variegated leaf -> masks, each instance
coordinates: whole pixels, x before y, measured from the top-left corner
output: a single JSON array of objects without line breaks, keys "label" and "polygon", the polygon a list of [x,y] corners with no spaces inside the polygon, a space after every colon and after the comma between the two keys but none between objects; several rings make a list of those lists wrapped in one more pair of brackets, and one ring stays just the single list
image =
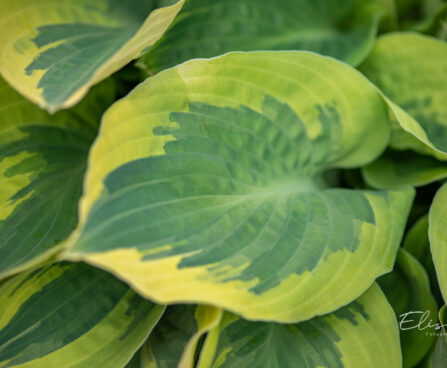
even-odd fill
[{"label": "variegated leaf", "polygon": [[81,195],[83,178],[86,166],[87,156],[90,146],[95,137],[101,116],[106,107],[112,103],[115,97],[114,84],[110,79],[93,89],[82,103],[72,109],[51,115],[41,110],[16,92],[0,78],[0,245],[0,278],[7,276],[41,262],[60,249],[62,241],[76,228],[78,201]]},{"label": "variegated leaf", "polygon": [[199,305],[200,306],[186,305],[177,305],[168,307],[164,315],[145,344],[143,346],[140,353],[140,358],[143,366],[154,368],[191,368],[195,367],[195,359],[199,341],[204,335],[219,324],[222,316],[222,310],[214,307]]},{"label": "variegated leaf", "polygon": [[199,361],[198,368],[231,368],[235,367],[254,368],[320,368],[376,368],[380,367],[393,368],[401,368],[402,364],[397,323],[392,309],[378,286],[374,284],[367,292],[355,301],[328,315],[316,317],[308,321],[297,324],[282,324],[259,322],[249,322],[229,313],[225,314],[220,325],[207,336]]},{"label": "variegated leaf", "polygon": [[12,86],[29,99],[52,112],[75,105],[86,93],[90,87],[104,79],[138,56],[160,38],[182,6],[184,0],[180,0],[174,5],[157,9],[158,0],[38,0],[1,0],[0,5],[0,73]]},{"label": "variegated leaf", "polygon": [[221,306],[249,318],[292,322],[308,319],[315,315],[330,312],[351,301],[364,292],[378,276],[391,270],[413,196],[412,189],[386,192],[362,191],[330,188],[324,177],[330,168],[360,166],[376,158],[385,148],[389,132],[386,104],[374,88],[357,72],[343,63],[307,52],[256,52],[252,53],[233,53],[216,59],[191,61],[148,80],[107,111],[104,118],[101,133],[90,155],[90,164],[81,211],[81,226],[70,242],[71,249],[64,255],[67,259],[81,259],[108,270],[130,283],[140,293],[161,303],[185,301]]},{"label": "variegated leaf", "polygon": [[434,38],[413,33],[393,33],[383,36],[377,41],[371,53],[365,61],[360,65],[360,69],[390,100],[388,101],[397,121],[392,137],[391,145],[398,149],[412,149],[425,154],[430,154],[438,159],[447,160],[447,97],[447,90],[445,86],[447,82],[447,44]]},{"label": "variegated leaf", "polygon": [[447,162],[439,160],[430,156],[418,154],[412,151],[399,151],[389,150],[374,162],[362,168],[362,173],[365,180],[371,187],[384,189],[397,188],[405,186],[422,186],[440,180],[447,178]]},{"label": "variegated leaf", "polygon": [[139,64],[151,74],[194,58],[214,57],[232,51],[271,50],[308,50],[331,56],[355,65],[364,59],[372,47],[376,36],[378,19],[384,10],[371,0],[277,0],[273,1],[231,0],[189,0],[164,36],[156,43],[142,59]]},{"label": "variegated leaf", "polygon": [[0,367],[33,368],[90,368],[97,367],[122,368],[144,341],[164,311],[163,307],[143,299],[132,291],[129,287],[109,274],[82,263],[58,263],[16,276],[0,287]]},{"label": "variegated leaf", "polygon": [[398,321],[401,325],[400,332],[404,368],[410,368],[416,366],[424,357],[429,351],[435,340],[436,329],[425,324],[420,329],[415,327],[415,320],[425,318],[426,322],[431,321],[432,325],[436,324],[438,309],[437,304],[431,292],[428,276],[425,270],[418,260],[404,249],[400,248],[394,271],[378,279],[378,281],[394,310],[398,317]]},{"label": "variegated leaf", "polygon": [[251,319],[298,321],[335,310],[361,295],[378,276],[391,270],[412,200],[413,190],[378,192],[332,188],[325,179],[329,169],[361,166],[377,157],[385,147],[389,129],[386,104],[374,88],[355,70],[333,59],[305,52],[254,52],[228,54],[219,58],[191,61],[149,79],[108,110],[104,118],[101,133],[90,155],[90,164],[81,211],[81,226],[70,242],[71,249],[64,255],[67,259],[81,259],[108,270],[129,283],[142,294],[162,303],[185,301],[221,306]]}]

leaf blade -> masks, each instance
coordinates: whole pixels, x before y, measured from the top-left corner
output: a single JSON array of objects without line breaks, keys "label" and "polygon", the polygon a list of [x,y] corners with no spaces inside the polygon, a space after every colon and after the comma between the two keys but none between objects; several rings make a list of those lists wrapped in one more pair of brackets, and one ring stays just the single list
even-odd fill
[{"label": "leaf blade", "polygon": [[[69,259],[83,259],[118,275],[144,295],[163,303],[183,301],[221,306],[252,319],[297,321],[334,310],[361,294],[379,275],[391,269],[413,194],[412,190],[377,192],[324,188],[320,174],[335,167],[354,167],[369,162],[383,150],[389,133],[386,106],[380,95],[362,76],[344,64],[306,52],[257,52],[229,54],[211,60],[195,60],[159,74],[142,85],[106,113],[101,134],[90,156],[90,171],[86,180],[87,193],[81,204],[81,227],[71,240],[72,248],[63,256]],[[345,287],[347,273],[363,272],[351,289]],[[304,301],[318,285],[327,285],[317,297]],[[355,97],[358,103],[352,106],[346,102]],[[129,121],[134,123],[132,131],[126,128]],[[330,80],[320,74],[327,70]],[[295,67],[295,73],[290,75],[291,65]]]},{"label": "leaf blade", "polygon": [[0,195],[0,278],[6,277],[33,266],[43,261],[60,250],[63,242],[76,227],[78,201],[81,196],[83,175],[85,171],[88,151],[95,137],[101,115],[107,106],[113,102],[115,95],[115,87],[113,81],[109,80],[96,87],[81,104],[71,110],[60,112],[51,116],[26,100],[0,79],[0,174],[2,189]]},{"label": "leaf blade", "polygon": [[430,246],[441,292],[445,300],[447,297],[447,274],[445,270],[445,265],[447,261],[447,254],[446,250],[447,246],[446,237],[446,209],[445,205],[447,196],[447,185],[444,184],[437,192],[429,211],[429,232]]},{"label": "leaf blade", "polygon": [[33,367],[40,366],[55,367],[59,366],[80,367],[106,363],[112,367],[120,367],[128,361],[134,352],[143,342],[164,311],[164,307],[158,306],[142,299],[130,290],[126,285],[103,272],[82,264],[70,264],[65,263],[52,265],[23,274],[12,279],[3,285],[0,290],[1,305],[0,336],[0,367]]},{"label": "leaf blade", "polygon": [[[445,43],[430,37],[408,32],[409,33],[400,32],[382,36],[377,42],[371,53],[359,68],[385,95],[391,109],[401,129],[393,132],[391,147],[398,149],[411,149],[423,154],[429,154],[441,160],[446,160],[447,147],[445,143],[445,136],[447,129],[445,106],[446,94],[444,87],[447,55],[447,47]],[[417,49],[417,54],[413,51]]]},{"label": "leaf blade", "polygon": [[101,81],[125,65],[158,39],[183,5],[183,0],[169,7],[155,9],[155,3],[136,0],[121,2],[114,0],[93,1],[89,0],[53,2],[45,1],[36,5],[33,1],[17,2],[7,0],[2,2],[0,10],[2,45],[0,49],[0,68],[3,78],[22,94],[35,103],[51,112],[70,107],[79,102],[91,86]]},{"label": "leaf blade", "polygon": [[233,315],[225,314],[221,325],[209,334],[202,353],[209,359],[202,360],[198,368],[243,366],[250,367],[291,367],[296,366],[317,367],[321,366],[334,367],[354,367],[358,366],[373,367],[384,366],[396,368],[402,366],[398,330],[394,314],[378,286],[374,284],[367,292],[354,302],[329,315],[321,316],[299,324],[287,325],[245,321]]},{"label": "leaf blade", "polygon": [[[353,65],[360,63],[372,47],[377,29],[380,8],[376,8],[372,2],[362,2],[354,0],[346,1],[342,5],[337,1],[328,0],[287,2],[282,0],[271,3],[244,1],[230,1],[220,0],[210,3],[205,0],[193,0],[188,2],[163,38],[139,61],[140,66],[152,74],[194,58],[209,58],[232,51],[275,50],[307,50],[334,57]],[[251,22],[246,22],[247,16]]]}]

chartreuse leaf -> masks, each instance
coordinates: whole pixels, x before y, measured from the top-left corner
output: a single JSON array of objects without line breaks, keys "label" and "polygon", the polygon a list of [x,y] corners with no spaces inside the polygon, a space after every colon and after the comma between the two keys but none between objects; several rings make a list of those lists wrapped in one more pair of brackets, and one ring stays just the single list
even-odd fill
[{"label": "chartreuse leaf", "polygon": [[182,0],[171,6],[155,10],[158,0],[62,0],[57,2],[50,0],[3,0],[0,4],[0,72],[7,81],[30,100],[51,111],[72,106],[84,96],[89,88],[122,67],[155,42],[164,32],[183,4]]},{"label": "chartreuse leaf", "polygon": [[405,17],[410,19],[418,16],[421,17],[428,17],[434,14],[438,8],[442,5],[445,0],[395,0],[397,5],[400,15],[403,19]]},{"label": "chartreuse leaf", "polygon": [[11,279],[0,288],[0,367],[42,367],[49,368],[64,367],[77,368],[100,367],[123,367],[146,338],[163,313],[164,307],[153,304],[134,293],[127,285],[105,272],[81,263],[60,263],[22,274]]},{"label": "chartreuse leaf", "polygon": [[447,300],[447,184],[444,184],[438,191],[431,206],[429,214],[429,237],[431,250],[441,292],[445,300]]},{"label": "chartreuse leaf", "polygon": [[447,98],[447,44],[433,38],[412,33],[396,33],[382,36],[376,43],[371,53],[359,68],[371,81],[377,85],[390,100],[389,104],[397,119],[401,129],[394,129],[391,144],[394,148],[403,149],[412,149],[422,153],[428,153],[440,159],[447,160],[447,106],[445,102]]},{"label": "chartreuse leaf", "polygon": [[382,367],[393,368],[402,367],[398,328],[393,311],[379,287],[375,283],[358,299],[330,314],[297,324],[283,324],[247,321],[229,313],[225,313],[220,326],[209,333],[201,352],[198,368],[228,368],[232,367],[263,368],[277,367],[286,368],[304,367],[309,368],[325,367],[332,368]]},{"label": "chartreuse leaf", "polygon": [[430,290],[430,285],[427,273],[417,259],[404,249],[402,247],[399,251],[394,271],[381,277],[378,281],[398,317],[398,320],[401,324],[400,334],[403,357],[403,367],[413,367],[423,359],[430,349],[435,339],[435,331],[434,327],[429,327],[426,323],[420,328],[416,328],[414,320],[425,318],[427,323],[430,319],[434,325],[437,320],[437,304]]},{"label": "chartreuse leaf", "polygon": [[191,59],[216,56],[232,51],[271,50],[308,50],[335,57],[354,65],[360,63],[372,48],[377,30],[379,14],[384,10],[369,0],[298,0],[294,1],[284,0],[268,1],[236,0],[189,0],[164,36],[148,51],[139,64],[152,73],[174,66]]},{"label": "chartreuse leaf", "polygon": [[7,83],[0,79],[0,271],[0,278],[10,275],[33,265],[45,259],[60,248],[60,243],[76,228],[78,201],[81,195],[83,177],[89,148],[96,134],[101,116],[106,107],[114,101],[115,95],[113,82],[108,80],[94,88],[82,103],[70,110],[60,112],[50,116],[13,90]]},{"label": "chartreuse leaf", "polygon": [[171,307],[168,307],[162,318],[139,353],[141,363],[140,367],[163,368],[174,368],[179,367],[183,368],[194,367],[196,350],[200,338],[206,333],[217,326],[220,322],[222,315],[222,310],[214,307],[206,306],[180,305],[176,305]]},{"label": "chartreuse leaf", "polygon": [[402,246],[406,251],[410,253],[423,264],[425,269],[427,270],[428,261],[432,262],[429,246],[428,231],[428,213],[419,218],[412,226],[407,232]]},{"label": "chartreuse leaf", "polygon": [[447,163],[444,161],[440,161],[430,156],[418,154],[412,151],[399,151],[389,150],[374,162],[362,168],[362,173],[365,180],[369,185],[375,188],[395,188],[405,186],[422,186],[442,179],[447,178]]},{"label": "chartreuse leaf", "polygon": [[127,97],[113,105],[104,116],[100,135],[91,152],[81,212],[81,226],[70,241],[70,248],[64,256],[68,259],[81,259],[108,270],[129,283],[143,295],[162,303],[193,302],[223,307],[250,319],[297,321],[334,310],[356,298],[368,288],[376,277],[391,270],[414,193],[412,189],[379,192],[328,188],[323,177],[328,169],[361,166],[378,156],[385,148],[389,131],[386,104],[371,84],[352,68],[333,59],[306,52],[253,52],[249,53],[232,53],[211,60],[195,60],[163,72],[141,84]]}]

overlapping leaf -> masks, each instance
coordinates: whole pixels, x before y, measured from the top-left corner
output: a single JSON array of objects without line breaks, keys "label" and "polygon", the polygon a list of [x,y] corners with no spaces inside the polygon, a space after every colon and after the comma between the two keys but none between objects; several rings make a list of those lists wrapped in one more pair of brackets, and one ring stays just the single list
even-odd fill
[{"label": "overlapping leaf", "polygon": [[371,1],[357,0],[298,0],[294,1],[282,0],[270,1],[236,0],[189,0],[167,32],[144,57],[140,64],[151,73],[174,66],[191,59],[217,56],[230,51],[275,50],[309,50],[334,57],[355,65],[363,60],[372,47],[376,34],[380,8]]},{"label": "overlapping leaf", "polygon": [[140,354],[141,361],[147,366],[155,368],[193,368],[195,365],[195,357],[199,340],[209,331],[218,325],[222,316],[222,311],[216,308],[207,306],[179,305],[169,307],[149,338],[142,348]]},{"label": "overlapping leaf", "polygon": [[398,368],[402,367],[398,330],[394,314],[385,297],[377,285],[373,285],[365,294],[355,301],[331,314],[314,318],[308,321],[297,324],[284,325],[272,323],[249,322],[230,314],[225,314],[220,325],[209,334],[202,350],[198,368],[230,368],[234,367],[261,368],[271,368],[275,367],[288,368],[302,367],[313,368],[322,367],[339,368],[376,367]]},{"label": "overlapping leaf", "polygon": [[436,159],[430,156],[422,155],[416,153],[412,151],[396,151],[390,150],[372,163],[362,168],[363,177],[368,184],[375,188],[396,188],[404,186],[422,186],[442,179],[447,178],[447,163]]},{"label": "overlapping leaf", "polygon": [[444,184],[439,190],[436,195],[431,206],[429,216],[429,236],[432,255],[438,278],[439,285],[445,301],[447,298],[447,184]]},{"label": "overlapping leaf", "polygon": [[434,36],[442,40],[447,41],[447,4],[444,0],[438,7],[434,14],[427,19],[423,22],[415,27],[415,30],[422,33]]},{"label": "overlapping leaf", "polygon": [[3,0],[0,4],[0,74],[21,93],[34,102],[51,111],[72,106],[82,98],[89,88],[122,67],[159,39],[183,4],[182,0],[171,6],[157,9],[158,0],[62,0],[57,2],[50,0]]},{"label": "overlapping leaf", "polygon": [[203,339],[204,335],[219,324],[222,317],[222,310],[217,308],[206,306],[182,305],[169,306],[145,343],[126,366],[126,368],[191,368],[195,367],[196,357]]},{"label": "overlapping leaf", "polygon": [[298,321],[331,311],[353,300],[367,289],[376,277],[392,268],[413,194],[412,190],[380,192],[328,188],[324,178],[327,170],[337,167],[355,167],[370,162],[384,150],[389,132],[386,104],[369,82],[353,69],[332,59],[305,52],[254,52],[250,53],[234,53],[210,60],[195,60],[164,72],[144,82],[127,97],[110,108],[104,117],[101,133],[91,153],[81,213],[81,227],[69,243],[73,246],[64,256],[69,259],[82,259],[111,271],[128,282],[141,293],[162,303],[186,301],[222,306],[251,319]]},{"label": "overlapping leaf", "polygon": [[439,321],[440,327],[436,334],[438,336],[435,348],[432,351],[426,359],[422,367],[427,368],[444,368],[447,360],[447,309],[445,305],[444,305],[439,312]]},{"label": "overlapping leaf", "polygon": [[123,367],[146,338],[163,313],[164,307],[158,306],[138,296],[126,285],[109,274],[81,263],[73,264],[62,263],[56,264],[17,276],[6,283],[0,289],[0,367],[39,367],[52,368],[67,367],[74,368],[97,367]]},{"label": "overlapping leaf", "polygon": [[0,264],[0,278],[9,275],[32,265],[55,252],[60,244],[76,228],[78,201],[81,195],[83,177],[89,148],[96,134],[101,115],[106,107],[113,102],[115,95],[113,82],[109,80],[96,87],[81,104],[70,110],[60,112],[51,116],[34,105],[16,92],[0,78]]},{"label": "overlapping leaf", "polygon": [[439,290],[437,278],[430,247],[428,232],[429,227],[428,220],[428,213],[418,219],[408,231],[403,242],[403,248],[418,260],[424,268],[429,277],[432,293],[436,298],[438,300],[443,300]]},{"label": "overlapping leaf", "polygon": [[430,319],[433,325],[437,319],[437,304],[431,292],[428,276],[422,265],[408,252],[402,248],[399,251],[395,268],[392,272],[380,278],[379,283],[392,306],[401,324],[400,336],[403,355],[403,367],[414,367],[421,361],[428,352],[434,343],[436,331],[434,327],[429,327],[425,324],[418,329],[414,321],[424,319],[427,323]]},{"label": "overlapping leaf", "polygon": [[430,154],[439,159],[446,160],[447,156],[447,96],[447,44],[433,38],[412,33],[397,33],[382,36],[375,45],[370,55],[359,68],[390,99],[389,104],[398,121],[399,129],[394,129],[391,143],[393,147],[400,149],[412,149],[422,153]]},{"label": "overlapping leaf", "polygon": [[437,341],[436,346],[429,359],[426,366],[428,368],[443,368],[445,367],[445,363],[447,360],[447,337],[443,334],[442,334],[438,337]]}]

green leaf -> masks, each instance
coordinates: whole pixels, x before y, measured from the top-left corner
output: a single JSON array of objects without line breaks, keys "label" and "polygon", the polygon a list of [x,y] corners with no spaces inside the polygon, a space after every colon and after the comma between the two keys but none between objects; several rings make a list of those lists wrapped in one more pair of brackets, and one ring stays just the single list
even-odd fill
[{"label": "green leaf", "polygon": [[151,333],[148,339],[132,358],[126,366],[126,368],[195,368],[195,361],[199,348],[199,344],[203,339],[204,335],[219,324],[222,317],[222,310],[211,306],[175,305],[167,308],[158,324]]},{"label": "green leaf", "polygon": [[296,0],[292,2],[288,0],[264,1],[242,0],[235,1],[221,0],[189,0],[164,36],[152,47],[139,64],[151,74],[194,58],[214,57],[232,51],[273,50],[308,50],[340,59],[356,66],[366,57],[373,45],[377,31],[377,26],[381,7],[375,6],[371,0]]},{"label": "green leaf", "polygon": [[111,107],[104,116],[101,133],[92,150],[81,209],[81,225],[70,241],[70,248],[64,256],[68,259],[81,259],[110,271],[130,284],[143,295],[161,303],[190,302],[219,306],[251,319],[297,322],[334,310],[361,295],[378,276],[392,269],[414,193],[413,189],[377,192],[326,187],[324,176],[330,168],[362,166],[375,158],[385,149],[389,132],[386,104],[371,84],[352,68],[333,59],[306,52],[253,52],[249,53],[232,53],[211,60],[195,60],[161,73],[143,83],[128,96]]},{"label": "green leaf", "polygon": [[390,100],[389,104],[402,130],[393,130],[391,146],[398,149],[412,149],[421,153],[430,154],[440,159],[447,160],[447,95],[447,44],[433,38],[412,33],[393,33],[382,37],[377,41],[370,55],[359,68],[371,81],[377,85]]},{"label": "green leaf", "polygon": [[305,367],[309,368],[326,367],[334,368],[353,367],[375,368],[379,367],[396,368],[402,367],[398,330],[394,314],[385,297],[377,285],[373,285],[365,294],[355,301],[328,315],[317,317],[299,324],[282,324],[257,322],[249,322],[228,313],[225,314],[220,325],[209,334],[204,345],[198,368],[230,368],[234,367],[261,368],[286,368]]},{"label": "green leaf", "polygon": [[397,11],[398,13],[397,5],[395,0],[374,0],[384,8],[384,13],[380,21],[379,28],[379,33],[389,32],[395,30],[399,28],[398,23],[398,16]]},{"label": "green leaf", "polygon": [[222,316],[222,310],[209,306],[175,305],[176,306],[168,307],[162,318],[147,341],[142,347],[140,355],[143,366],[154,368],[174,368],[178,367],[187,368],[193,368],[195,365],[195,355],[199,340],[208,332],[219,324]]},{"label": "green leaf", "polygon": [[444,184],[437,193],[433,201],[429,214],[429,236],[431,251],[433,256],[433,260],[437,274],[439,284],[444,300],[447,300],[447,184]]},{"label": "green leaf", "polygon": [[421,263],[428,275],[433,295],[435,296],[437,300],[441,301],[442,297],[439,290],[437,278],[429,243],[428,232],[429,227],[428,220],[428,214],[419,218],[408,231],[403,242],[403,248],[410,253]]},{"label": "green leaf", "polygon": [[447,3],[443,3],[437,10],[433,16],[415,27],[415,30],[422,33],[436,37],[444,41],[447,41]]},{"label": "green leaf", "polygon": [[421,155],[411,151],[397,151],[389,150],[378,159],[372,163],[362,168],[362,174],[366,182],[372,187],[386,189],[403,187],[404,186],[421,186],[443,179],[447,178],[447,163],[436,159],[430,156]]},{"label": "green leaf", "polygon": [[445,368],[445,364],[447,360],[447,337],[444,335],[442,335],[438,337],[435,349],[434,350],[430,357],[428,368]]},{"label": "green leaf", "polygon": [[139,297],[126,285],[109,274],[81,263],[59,263],[14,277],[0,288],[0,367],[34,368],[39,367],[55,368],[60,367],[80,368],[97,367],[123,367],[144,341],[164,311],[164,307],[156,305]]},{"label": "green leaf", "polygon": [[441,324],[442,328],[436,333],[437,337],[437,341],[435,347],[426,360],[426,364],[422,367],[431,368],[444,368],[447,360],[447,317],[447,308],[445,304],[439,312],[439,323]]},{"label": "green leaf", "polygon": [[84,96],[90,87],[104,79],[138,56],[159,39],[183,5],[183,0],[169,7],[156,9],[157,0],[68,0],[55,2],[50,0],[3,0],[0,5],[0,72],[5,79],[27,98],[52,112],[59,109],[73,106]]},{"label": "green leaf", "polygon": [[109,80],[94,88],[84,101],[73,109],[49,115],[20,95],[0,79],[0,179],[1,183],[0,198],[0,278],[10,275],[34,265],[46,259],[60,249],[61,243],[76,227],[78,201],[81,195],[83,176],[86,165],[88,151],[97,131],[101,115],[107,106],[113,102],[115,95],[113,82]]},{"label": "green leaf", "polygon": [[400,25],[402,29],[411,29],[419,31],[419,27],[430,21],[438,12],[445,2],[445,0],[392,0],[395,1],[397,6]]},{"label": "green leaf", "polygon": [[399,251],[394,271],[378,279],[379,284],[387,297],[395,312],[401,325],[400,333],[403,358],[403,367],[407,368],[413,367],[423,359],[430,349],[435,339],[435,329],[427,327],[426,322],[423,326],[423,329],[413,328],[414,323],[406,321],[421,319],[425,313],[427,323],[430,319],[434,324],[437,320],[437,304],[430,290],[430,285],[427,273],[417,259],[404,249],[402,247]]}]

